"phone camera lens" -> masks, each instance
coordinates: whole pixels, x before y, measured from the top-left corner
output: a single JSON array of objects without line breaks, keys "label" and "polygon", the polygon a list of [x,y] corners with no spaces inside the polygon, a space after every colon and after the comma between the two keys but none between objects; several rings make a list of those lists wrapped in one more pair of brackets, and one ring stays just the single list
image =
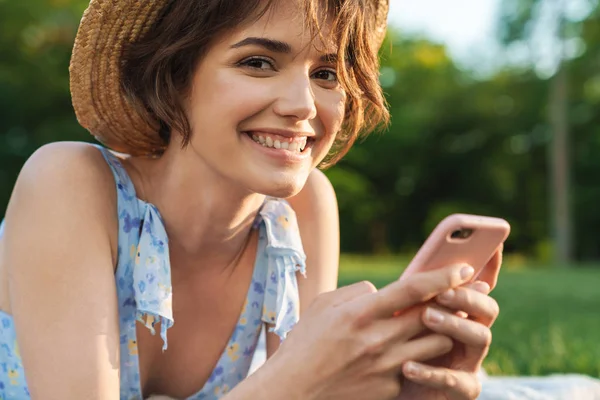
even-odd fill
[{"label": "phone camera lens", "polygon": [[473,229],[465,228],[457,230],[456,230],[451,233],[451,238],[454,239],[465,239],[469,238],[472,234],[473,233]]}]

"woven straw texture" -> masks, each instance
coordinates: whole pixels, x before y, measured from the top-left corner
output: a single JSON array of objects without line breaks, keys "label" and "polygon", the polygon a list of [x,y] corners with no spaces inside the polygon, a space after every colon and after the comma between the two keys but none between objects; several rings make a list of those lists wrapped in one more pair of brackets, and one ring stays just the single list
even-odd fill
[{"label": "woven straw texture", "polygon": [[[73,105],[79,123],[94,135],[96,139],[115,151],[133,155],[155,155],[164,152],[165,144],[158,135],[159,124],[148,122],[141,116],[122,90],[120,78],[121,58],[125,47],[141,38],[156,21],[161,12],[170,0],[91,0],[82,18],[75,41],[70,66],[70,86]],[[389,0],[371,0],[371,6],[376,17],[376,47],[380,46],[385,34]]]}]

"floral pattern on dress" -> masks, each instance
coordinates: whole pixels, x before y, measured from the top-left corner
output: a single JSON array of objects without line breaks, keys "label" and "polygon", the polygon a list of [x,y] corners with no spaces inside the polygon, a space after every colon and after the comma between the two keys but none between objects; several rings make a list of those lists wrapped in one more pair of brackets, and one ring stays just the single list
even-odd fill
[{"label": "floral pattern on dress", "polygon": [[[154,335],[156,324],[160,324],[160,334],[163,341],[163,351],[168,351],[168,331],[175,323],[172,310],[171,268],[169,259],[168,238],[158,208],[138,198],[134,186],[118,158],[105,148],[97,145],[110,166],[116,181],[119,220],[118,259],[115,277],[119,308],[120,350],[120,399],[125,400],[142,400],[142,393],[140,379],[136,326],[140,323]],[[258,230],[259,242],[253,274],[237,324],[210,377],[203,387],[188,399],[199,400],[220,399],[247,376],[258,342],[261,329],[265,323],[283,339],[297,321],[299,306],[296,270],[305,273],[305,259],[295,215],[288,203],[282,199],[267,198],[252,227]],[[0,311],[0,399],[30,399],[22,363],[18,350],[13,317]],[[0,220],[0,238],[4,228]]]},{"label": "floral pattern on dress", "polygon": [[297,271],[305,277],[306,271],[306,260],[294,211],[287,202],[275,199],[268,199],[263,206],[259,214],[264,222],[269,240],[265,250],[267,269],[267,277],[262,320],[270,326],[269,331],[274,332],[283,340],[297,322],[299,318],[299,295],[297,285]]},{"label": "floral pattern on dress", "polygon": [[168,348],[167,339],[167,331],[174,323],[172,311],[172,301],[171,270],[168,249],[168,238],[158,210],[152,205],[148,204],[145,208],[145,214],[141,221],[139,242],[136,248],[135,261],[133,271],[133,278],[136,304],[137,308],[136,319],[147,327],[155,335],[154,325],[160,321],[161,335],[163,342],[163,352]]}]

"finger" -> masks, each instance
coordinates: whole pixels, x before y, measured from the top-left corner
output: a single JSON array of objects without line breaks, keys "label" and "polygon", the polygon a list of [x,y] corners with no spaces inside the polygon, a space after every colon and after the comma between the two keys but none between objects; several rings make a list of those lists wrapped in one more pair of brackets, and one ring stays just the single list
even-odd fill
[{"label": "finger", "polygon": [[[469,283],[468,284],[461,286],[465,288],[470,288],[484,294],[489,294],[490,290],[489,285],[485,282],[480,281]],[[466,312],[459,310],[451,310],[445,307],[441,307],[441,303],[438,301],[429,305],[433,306],[437,306],[441,309],[445,310],[449,312],[454,312],[454,314],[462,318],[469,318],[469,316]]]},{"label": "finger", "polygon": [[452,340],[446,336],[437,334],[431,334],[420,338],[406,342],[399,342],[382,356],[378,362],[380,371],[387,371],[400,370],[405,362],[409,360],[423,361],[430,360],[448,353],[452,349],[454,344]]},{"label": "finger", "polygon": [[449,308],[445,307],[435,300],[434,300],[427,303],[426,302],[427,306],[431,307],[448,312],[448,313],[452,313],[457,316],[461,318],[469,318],[469,316],[466,312],[458,310],[453,310]]},{"label": "finger", "polygon": [[358,298],[368,294],[372,294],[378,291],[376,288],[371,282],[366,281],[362,281],[350,285],[344,286],[333,291],[322,294],[321,299],[324,305],[333,306],[337,306]]},{"label": "finger", "polygon": [[[488,325],[487,332],[484,332],[487,325],[481,323],[476,321],[465,319],[461,312],[455,313],[447,308],[442,306],[433,305],[429,306],[440,311],[445,315],[449,315],[468,322],[461,327],[460,325],[455,328],[458,329],[461,336],[454,335],[462,339],[452,338],[464,345],[462,361],[457,369],[469,372],[478,370],[488,353],[492,338],[491,332]],[[431,332],[436,330],[430,328],[430,325],[427,325],[427,330]],[[475,331],[468,332],[469,327],[475,329]],[[424,320],[427,316],[424,312]],[[479,324],[479,327],[472,324]],[[458,323],[455,319],[454,321]]]},{"label": "finger", "polygon": [[497,283],[500,268],[502,264],[503,250],[503,244],[501,244],[486,265],[479,275],[477,279],[481,281],[485,282],[489,285],[491,290],[493,290]]},{"label": "finger", "polygon": [[386,343],[395,342],[405,342],[413,338],[427,329],[423,322],[422,315],[424,310],[424,306],[420,306],[408,310],[401,315],[395,318],[389,318],[377,320],[371,323],[367,332],[375,337],[381,337]]},{"label": "finger", "polygon": [[477,290],[464,287],[461,288],[451,289],[441,294],[436,297],[436,302],[448,309],[454,311],[461,311],[467,314],[472,319],[483,324],[489,328],[499,315],[499,305],[493,298]]},{"label": "finger", "polygon": [[357,307],[363,307],[364,314],[385,317],[393,315],[398,310],[403,310],[423,302],[430,300],[437,295],[450,288],[455,288],[469,281],[475,272],[472,267],[464,265],[454,265],[440,269],[415,274],[404,280],[398,280],[390,284],[379,291],[370,295],[367,301],[357,305]]},{"label": "finger", "polygon": [[476,290],[478,292],[482,293],[486,295],[490,293],[491,289],[490,285],[487,282],[478,280],[476,281],[463,286],[464,288]]},{"label": "finger", "polygon": [[481,390],[481,385],[475,373],[471,373],[443,368],[429,366],[416,362],[412,361],[404,364],[402,370],[404,377],[415,383],[434,389],[440,390],[447,394],[447,397],[452,400],[467,399],[474,399],[479,397]]},{"label": "finger", "polygon": [[492,340],[492,335],[490,329],[483,324],[469,319],[464,319],[452,314],[428,307],[423,314],[423,321],[426,326],[434,332],[445,335],[462,343],[469,347],[476,349],[477,359],[483,353],[482,349],[488,349]]}]

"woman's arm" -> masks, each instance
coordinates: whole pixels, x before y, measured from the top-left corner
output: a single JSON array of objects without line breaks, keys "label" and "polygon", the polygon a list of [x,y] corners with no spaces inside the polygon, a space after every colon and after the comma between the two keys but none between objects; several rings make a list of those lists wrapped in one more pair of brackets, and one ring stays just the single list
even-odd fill
[{"label": "woman's arm", "polygon": [[[330,182],[323,172],[315,169],[310,174],[306,184],[300,193],[288,200],[296,213],[303,245],[307,258],[307,278],[298,277],[301,313],[307,308],[319,294],[335,290],[337,286],[339,257],[339,222],[337,202],[335,192]],[[271,356],[279,347],[280,339],[275,333],[267,333],[267,357]]]},{"label": "woman's arm", "polygon": [[116,193],[110,172],[100,153],[88,145],[60,143],[43,147],[30,158],[20,175],[7,210],[3,264],[8,271],[10,303],[29,390],[33,399],[95,399],[110,400],[119,398],[119,337],[118,312],[114,270],[117,225],[116,212]]}]

